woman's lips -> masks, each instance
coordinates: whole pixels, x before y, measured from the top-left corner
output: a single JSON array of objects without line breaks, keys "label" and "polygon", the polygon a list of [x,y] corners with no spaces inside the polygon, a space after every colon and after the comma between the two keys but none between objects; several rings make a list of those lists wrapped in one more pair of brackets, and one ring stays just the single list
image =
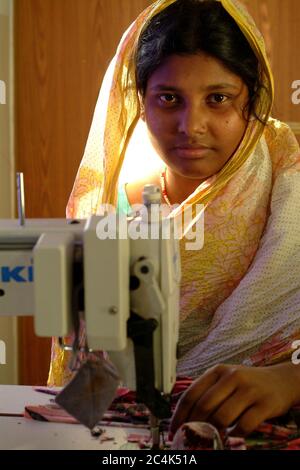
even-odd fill
[{"label": "woman's lips", "polygon": [[204,158],[211,149],[208,147],[176,147],[174,150],[177,156],[181,158],[192,159],[197,159]]}]

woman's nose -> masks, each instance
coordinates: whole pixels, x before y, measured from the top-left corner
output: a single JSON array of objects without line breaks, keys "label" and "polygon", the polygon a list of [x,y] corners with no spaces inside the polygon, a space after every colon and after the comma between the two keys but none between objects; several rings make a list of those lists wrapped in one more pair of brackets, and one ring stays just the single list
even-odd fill
[{"label": "woman's nose", "polygon": [[181,112],[179,116],[178,127],[178,131],[188,136],[192,136],[198,134],[205,134],[207,131],[208,123],[207,116],[205,112],[201,107],[193,105],[185,107]]}]

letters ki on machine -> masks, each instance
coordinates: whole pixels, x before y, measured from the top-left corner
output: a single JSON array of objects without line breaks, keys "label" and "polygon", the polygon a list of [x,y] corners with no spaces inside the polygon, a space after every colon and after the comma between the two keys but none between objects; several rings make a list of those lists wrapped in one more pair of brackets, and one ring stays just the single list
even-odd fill
[{"label": "letters ki on machine", "polygon": [[[153,447],[160,447],[160,420],[171,417],[170,394],[176,379],[176,361],[179,321],[180,260],[178,243],[171,218],[162,219],[160,208],[160,189],[153,185],[146,185],[143,192],[143,210],[131,217],[107,213],[84,220],[46,219],[25,219],[23,177],[18,174],[19,219],[0,220],[0,315],[34,315],[35,332],[38,336],[59,337],[61,348],[70,349],[73,365],[78,369],[73,379],[56,397],[56,401],[81,422],[92,429],[101,418],[111,403],[120,384],[136,391],[137,402],[145,404],[149,408]],[[86,336],[83,345],[79,339],[79,329],[83,319],[85,324]],[[63,338],[71,334],[74,339],[66,345]]]}]

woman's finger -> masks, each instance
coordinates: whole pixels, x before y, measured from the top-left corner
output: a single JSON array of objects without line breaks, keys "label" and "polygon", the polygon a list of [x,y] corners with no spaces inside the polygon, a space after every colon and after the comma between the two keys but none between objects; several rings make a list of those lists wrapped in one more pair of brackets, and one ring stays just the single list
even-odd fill
[{"label": "woman's finger", "polygon": [[238,389],[221,404],[212,414],[207,417],[207,422],[212,424],[219,429],[224,429],[229,427],[233,425],[255,402],[255,398],[254,394],[249,391],[245,391],[243,388]]},{"label": "woman's finger", "polygon": [[271,417],[269,411],[267,402],[256,402],[240,416],[236,425],[233,429],[230,434],[234,436],[245,436],[249,434],[255,430],[262,422]]},{"label": "woman's finger", "polygon": [[230,400],[231,396],[234,395],[238,387],[238,383],[234,379],[231,374],[226,373],[226,374],[222,376],[205,392],[202,395],[197,401],[192,409],[188,418],[189,421],[205,421],[216,412],[222,405],[226,404],[228,400]]},{"label": "woman's finger", "polygon": [[182,396],[177,404],[170,426],[170,431],[174,434],[179,427],[185,422],[186,422],[193,408],[201,396],[212,386],[216,383],[219,378],[220,374],[220,370],[217,368],[213,368],[206,372],[190,386]]}]

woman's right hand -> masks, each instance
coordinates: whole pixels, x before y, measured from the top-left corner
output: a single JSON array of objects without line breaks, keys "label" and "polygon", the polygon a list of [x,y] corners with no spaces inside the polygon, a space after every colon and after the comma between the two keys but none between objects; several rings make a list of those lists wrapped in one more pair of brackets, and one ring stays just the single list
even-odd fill
[{"label": "woman's right hand", "polygon": [[231,365],[218,365],[208,370],[189,387],[179,401],[172,419],[170,429],[173,435],[183,423],[194,421],[207,421],[221,430],[234,425],[233,435],[247,435],[256,429],[260,423],[267,419],[282,415],[300,400],[300,366],[296,366],[291,363],[285,363],[267,367],[251,367]]}]

